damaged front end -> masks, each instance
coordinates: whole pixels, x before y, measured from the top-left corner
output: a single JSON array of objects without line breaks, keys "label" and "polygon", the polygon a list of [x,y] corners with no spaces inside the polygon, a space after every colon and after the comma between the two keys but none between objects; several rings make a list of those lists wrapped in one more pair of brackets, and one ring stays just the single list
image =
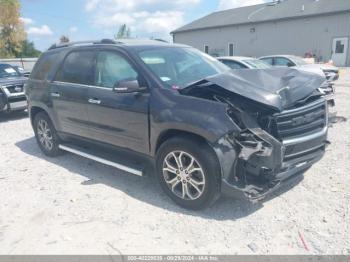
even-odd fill
[{"label": "damaged front end", "polygon": [[284,94],[288,99],[288,103],[284,101],[274,104],[289,104],[287,108],[275,108],[232,92],[212,81],[201,81],[188,88],[183,94],[216,101],[227,105],[227,115],[239,129],[220,138],[213,146],[220,162],[222,174],[222,192],[227,195],[233,196],[237,198],[247,198],[253,201],[262,199],[288,181],[295,179],[313,164],[322,158],[327,144],[327,124],[328,114],[327,103],[317,91],[317,87],[310,93],[302,99],[292,101],[292,97]]}]

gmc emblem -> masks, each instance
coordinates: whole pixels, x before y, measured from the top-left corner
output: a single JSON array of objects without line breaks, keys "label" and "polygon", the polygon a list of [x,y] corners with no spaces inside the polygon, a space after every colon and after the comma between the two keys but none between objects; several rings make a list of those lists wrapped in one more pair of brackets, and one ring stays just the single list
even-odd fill
[{"label": "gmc emblem", "polygon": [[303,116],[297,117],[292,120],[292,126],[298,126],[304,124],[309,123],[316,119],[318,116],[318,114],[316,113],[310,113],[308,114],[307,114]]}]

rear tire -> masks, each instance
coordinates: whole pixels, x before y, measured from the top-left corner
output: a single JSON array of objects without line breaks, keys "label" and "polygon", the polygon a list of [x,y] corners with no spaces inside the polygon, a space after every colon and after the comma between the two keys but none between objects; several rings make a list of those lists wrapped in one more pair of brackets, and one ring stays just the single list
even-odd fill
[{"label": "rear tire", "polygon": [[180,206],[188,209],[197,210],[206,208],[214,203],[220,196],[221,183],[220,166],[217,158],[214,152],[209,145],[203,142],[196,141],[196,139],[184,138],[172,138],[162,144],[158,151],[156,158],[156,174],[162,188],[171,199]]},{"label": "rear tire", "polygon": [[40,148],[44,154],[50,157],[55,157],[61,154],[62,154],[62,150],[59,149],[60,140],[54,127],[51,120],[50,119],[47,114],[43,112],[39,112],[39,113],[35,115],[33,126],[34,126],[35,137]]}]

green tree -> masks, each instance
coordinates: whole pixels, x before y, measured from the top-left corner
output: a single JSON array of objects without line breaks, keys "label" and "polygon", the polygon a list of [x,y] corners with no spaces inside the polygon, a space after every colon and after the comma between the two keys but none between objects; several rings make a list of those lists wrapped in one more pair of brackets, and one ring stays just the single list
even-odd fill
[{"label": "green tree", "polygon": [[12,57],[16,57],[21,52],[22,46],[22,42],[26,39],[26,35],[23,24],[20,19],[20,4],[19,0],[0,0],[0,57],[8,58]]},{"label": "green tree", "polygon": [[120,26],[118,32],[115,36],[115,39],[121,39],[130,38],[130,28],[125,24],[124,24]]},{"label": "green tree", "polygon": [[34,43],[27,40],[24,40],[22,43],[22,49],[20,53],[20,57],[26,58],[30,58],[39,57],[41,53],[40,51],[35,48]]}]

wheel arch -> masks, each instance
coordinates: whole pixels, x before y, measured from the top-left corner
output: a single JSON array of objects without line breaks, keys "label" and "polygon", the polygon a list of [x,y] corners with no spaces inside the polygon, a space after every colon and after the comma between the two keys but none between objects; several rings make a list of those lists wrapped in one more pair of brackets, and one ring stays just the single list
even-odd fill
[{"label": "wheel arch", "polygon": [[46,113],[52,122],[55,128],[57,129],[56,124],[54,120],[55,120],[52,113],[52,110],[44,104],[42,103],[34,103],[32,102],[29,107],[28,109],[30,120],[33,127],[33,125],[35,116],[39,113],[42,112]]},{"label": "wheel arch", "polygon": [[169,129],[162,132],[161,132],[157,139],[152,151],[152,155],[156,155],[161,145],[166,141],[172,138],[177,137],[188,138],[197,140],[199,142],[205,143],[209,145],[210,145],[209,141],[203,136],[195,133],[179,129]]},{"label": "wheel arch", "polygon": [[32,106],[29,111],[30,119],[32,125],[33,127],[35,117],[38,113],[43,112],[47,114],[48,115],[47,111],[41,107],[37,106]]}]

